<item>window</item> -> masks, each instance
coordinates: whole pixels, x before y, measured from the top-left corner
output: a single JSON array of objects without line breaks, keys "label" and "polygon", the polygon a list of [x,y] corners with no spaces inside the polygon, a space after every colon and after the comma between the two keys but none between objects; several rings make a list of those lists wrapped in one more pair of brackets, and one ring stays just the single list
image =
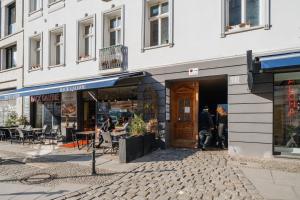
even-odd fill
[{"label": "window", "polygon": [[168,15],[169,10],[169,6],[168,2],[167,2],[156,5],[150,6],[150,13],[149,11],[150,16],[149,20],[150,26],[150,46],[155,46],[169,43],[169,13]]},{"label": "window", "polygon": [[16,67],[17,51],[17,47],[18,46],[14,45],[12,46],[11,46],[5,49],[5,69],[10,69]]},{"label": "window", "polygon": [[262,15],[261,16],[262,4],[262,0],[226,0],[226,31],[229,31],[244,28],[248,28],[257,26],[261,25],[261,21]]},{"label": "window", "polygon": [[42,39],[41,35],[37,35],[39,36],[35,36],[31,38],[30,39],[30,60],[29,69],[31,70],[36,69],[40,69],[42,65]]},{"label": "window", "polygon": [[30,13],[37,11],[41,9],[41,2],[42,4],[41,0],[30,0],[29,3],[30,1],[29,10]]},{"label": "window", "polygon": [[124,6],[119,6],[104,12],[102,17],[103,19],[103,40],[102,47],[105,48],[117,45],[123,45],[123,22]]},{"label": "window", "polygon": [[110,20],[110,46],[117,45],[121,43],[121,17],[115,17]]},{"label": "window", "polygon": [[11,4],[7,7],[8,15],[8,28],[7,26],[8,30],[7,28],[8,32],[6,33],[10,34],[14,33],[16,30],[15,31],[16,25],[16,5],[17,4],[13,3]]},{"label": "window", "polygon": [[64,56],[65,52],[64,45],[64,29],[65,28],[61,27],[50,31],[50,57],[49,55],[50,59],[49,66],[54,66],[63,65],[64,63]]},{"label": "window", "polygon": [[79,30],[78,36],[79,34],[78,43],[78,61],[86,60],[91,59],[95,57],[95,30],[94,23],[95,17],[90,18],[86,19],[83,20],[78,22]]},{"label": "window", "polygon": [[290,72],[288,73],[278,73],[274,74],[274,121],[273,125],[274,141],[274,151],[276,154],[287,155],[299,155],[300,149],[300,72]]},{"label": "window", "polygon": [[171,48],[173,45],[173,12],[174,8],[173,3],[174,0],[143,0],[143,20],[142,29],[142,51],[149,49],[153,49],[150,47],[161,47],[169,45]]}]

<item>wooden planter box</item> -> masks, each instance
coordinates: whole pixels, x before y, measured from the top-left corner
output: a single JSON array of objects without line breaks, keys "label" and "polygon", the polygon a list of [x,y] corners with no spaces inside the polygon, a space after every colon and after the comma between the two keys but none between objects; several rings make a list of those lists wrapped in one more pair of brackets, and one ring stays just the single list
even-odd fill
[{"label": "wooden planter box", "polygon": [[139,158],[152,152],[155,147],[155,138],[154,134],[144,134],[146,135],[127,137],[129,138],[124,138],[119,140],[119,159],[120,163],[127,163],[138,158]]}]

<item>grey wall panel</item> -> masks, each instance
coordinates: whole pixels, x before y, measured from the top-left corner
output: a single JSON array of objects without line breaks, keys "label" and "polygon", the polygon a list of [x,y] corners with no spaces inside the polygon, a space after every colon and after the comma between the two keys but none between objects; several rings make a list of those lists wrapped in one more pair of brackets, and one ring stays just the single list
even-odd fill
[{"label": "grey wall panel", "polygon": [[[241,85],[230,85],[228,88],[228,94],[249,94],[252,92],[249,89],[248,84],[245,84]],[[253,93],[257,94],[268,93],[272,93],[273,91],[273,83],[265,83],[263,84],[259,84],[255,85],[258,86],[254,89]]]},{"label": "grey wall panel", "polygon": [[252,132],[251,133],[247,133],[231,132],[228,139],[230,143],[231,142],[242,142],[259,143],[266,143],[268,144],[272,142],[272,134],[264,134]]},{"label": "grey wall panel", "polygon": [[249,94],[233,95],[228,95],[228,100],[229,104],[240,103],[271,103],[273,99],[273,94],[271,93],[266,93],[262,95]]},{"label": "grey wall panel", "polygon": [[250,113],[244,114],[246,113],[241,113],[239,114],[230,114],[228,117],[228,122],[231,123],[237,123],[246,122],[253,123],[272,123],[273,121],[273,114],[271,113]]},{"label": "grey wall panel", "polygon": [[247,156],[264,157],[268,158],[272,157],[273,152],[272,151],[272,144],[262,143],[255,143],[237,142],[229,142],[229,152],[231,155],[235,155],[242,156],[240,155]]},{"label": "grey wall panel", "polygon": [[214,60],[206,61],[190,63],[181,63],[170,66],[162,66],[158,68],[153,68],[146,71],[154,75],[158,74],[171,73],[187,71],[187,69],[192,68],[198,67],[200,69],[219,68],[223,68],[242,65],[246,66],[246,58],[244,57],[236,57],[238,58],[233,58]]},{"label": "grey wall panel", "polygon": [[252,104],[239,104],[241,103],[235,104],[229,104],[229,114],[238,113],[242,114],[255,113],[268,113],[272,114],[273,109],[273,105],[271,101],[270,103],[266,103]]},{"label": "grey wall panel", "polygon": [[273,124],[271,123],[228,123],[229,129],[229,135],[231,131],[236,132],[242,132],[240,133],[247,132],[266,133],[272,133],[273,131]]}]

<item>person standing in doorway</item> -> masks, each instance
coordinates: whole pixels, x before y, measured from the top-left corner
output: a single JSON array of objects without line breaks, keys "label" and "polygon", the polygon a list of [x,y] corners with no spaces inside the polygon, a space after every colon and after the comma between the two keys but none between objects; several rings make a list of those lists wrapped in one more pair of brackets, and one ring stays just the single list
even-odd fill
[{"label": "person standing in doorway", "polygon": [[208,106],[205,106],[201,113],[199,117],[199,131],[200,129],[199,135],[200,140],[199,138],[200,145],[198,146],[202,148],[202,150],[206,150],[206,148],[210,141],[212,136],[212,130],[214,129],[214,125],[211,114],[210,115]]},{"label": "person standing in doorway", "polygon": [[227,114],[225,110],[222,105],[218,105],[217,110],[217,117],[216,121],[218,133],[217,146],[224,150],[225,147],[225,139],[224,132],[227,128],[228,119]]}]

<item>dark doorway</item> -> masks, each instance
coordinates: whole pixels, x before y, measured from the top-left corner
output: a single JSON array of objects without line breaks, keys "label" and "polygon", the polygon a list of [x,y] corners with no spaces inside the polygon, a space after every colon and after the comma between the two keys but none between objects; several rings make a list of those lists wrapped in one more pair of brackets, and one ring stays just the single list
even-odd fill
[{"label": "dark doorway", "polygon": [[[199,81],[199,114],[200,114],[205,106],[209,106],[209,111],[212,116],[215,127],[217,125],[216,120],[217,122],[217,112],[216,112],[218,105],[222,105],[222,106],[226,107],[226,111],[228,111],[227,107],[228,97],[228,89],[227,76],[218,76],[214,77],[210,77],[204,78]],[[217,142],[217,137],[218,133],[216,128],[213,132],[213,136],[210,142],[210,146],[215,146]],[[227,146],[228,141],[227,132],[227,127],[224,133],[226,138],[225,139],[225,145]]]}]

